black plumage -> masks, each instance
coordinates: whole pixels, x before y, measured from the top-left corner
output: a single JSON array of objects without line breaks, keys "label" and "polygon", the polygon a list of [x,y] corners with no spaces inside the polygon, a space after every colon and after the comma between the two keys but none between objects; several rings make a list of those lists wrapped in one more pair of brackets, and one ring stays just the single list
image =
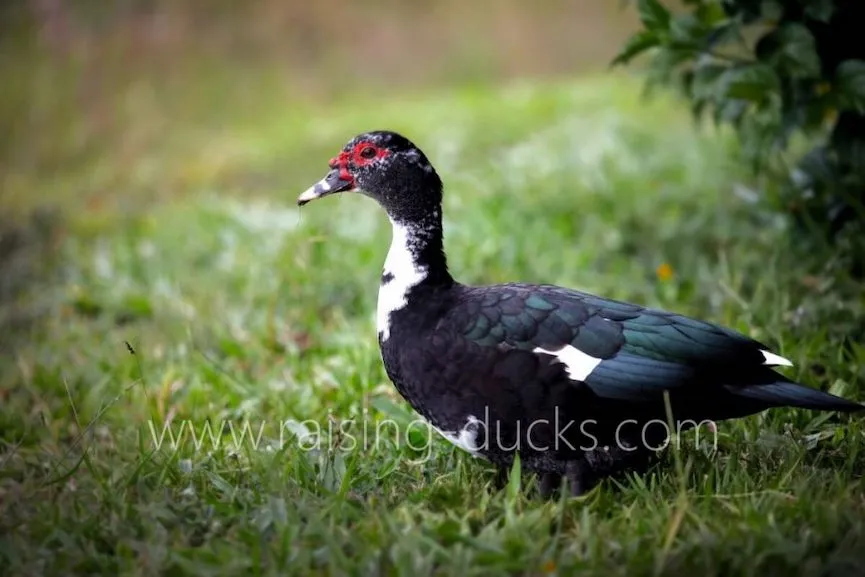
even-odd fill
[{"label": "black plumage", "polygon": [[840,411],[860,410],[862,405],[795,383],[771,368],[790,362],[770,352],[765,345],[727,328],[678,315],[555,286],[514,283],[476,287],[456,283],[449,273],[444,253],[441,217],[442,183],[424,154],[405,138],[392,132],[379,131],[357,135],[331,163],[332,172],[300,196],[299,204],[336,192],[357,190],[381,203],[393,224],[394,238],[382,275],[378,307],[379,341],[386,373],[413,408],[457,444],[506,468],[518,451],[525,467],[542,475],[541,489],[547,493],[566,475],[574,495],[584,492],[602,477],[647,465],[671,432],[661,424],[668,422],[667,402],[671,408],[676,432],[712,421],[740,417],[781,406]]}]

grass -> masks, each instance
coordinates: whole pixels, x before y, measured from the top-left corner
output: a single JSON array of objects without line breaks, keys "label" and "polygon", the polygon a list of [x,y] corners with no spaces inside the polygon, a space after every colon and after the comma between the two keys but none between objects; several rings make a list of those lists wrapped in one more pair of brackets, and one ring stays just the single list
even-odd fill
[{"label": "grass", "polygon": [[3,574],[122,574],[651,575],[845,575],[865,572],[865,496],[862,422],[786,409],[720,425],[717,450],[686,443],[650,474],[604,485],[583,499],[545,502],[537,498],[532,477],[515,475],[506,489],[495,489],[491,469],[431,435],[429,449],[416,450],[428,433],[418,426],[410,436],[386,434],[375,444],[346,443],[361,424],[406,427],[416,418],[385,377],[374,337],[375,292],[390,233],[385,216],[369,200],[345,195],[298,210],[293,201],[348,138],[363,130],[388,127],[405,133],[427,152],[446,182],[446,245],[455,277],[473,283],[515,280],[557,283],[711,319],[759,338],[796,363],[789,376],[861,401],[865,348],[855,337],[865,319],[864,288],[830,255],[788,251],[783,223],[743,193],[748,181],[734,160],[734,144],[722,134],[695,132],[680,104],[664,97],[649,103],[639,100],[639,83],[622,76],[392,96],[385,100],[368,95],[322,105],[285,102],[267,90],[248,91],[246,105],[214,111],[208,121],[166,123],[146,97],[128,104],[125,129],[166,135],[136,154],[108,145],[69,167],[21,166],[7,178],[7,204],[21,216],[38,202],[61,209],[42,229],[15,224],[17,242],[2,254],[7,277],[3,318],[8,329],[0,376],[0,564]]}]

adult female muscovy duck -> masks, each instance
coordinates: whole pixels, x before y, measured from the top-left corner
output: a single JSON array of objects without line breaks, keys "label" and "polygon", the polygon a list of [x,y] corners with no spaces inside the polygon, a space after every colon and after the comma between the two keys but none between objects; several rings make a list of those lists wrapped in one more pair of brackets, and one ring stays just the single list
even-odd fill
[{"label": "adult female muscovy duck", "polygon": [[360,192],[380,203],[393,225],[392,243],[384,265],[377,305],[378,338],[386,373],[409,404],[454,444],[506,468],[518,450],[523,467],[541,474],[540,492],[547,495],[566,477],[573,495],[581,495],[604,476],[644,466],[673,433],[712,421],[740,417],[781,406],[834,411],[857,411],[864,406],[793,382],[771,368],[792,365],[760,343],[729,329],[668,312],[603,298],[557,286],[511,283],[489,286],[466,286],[455,281],[449,273],[443,247],[441,180],[423,152],[403,136],[390,131],[374,131],[355,136],[329,164],[332,171],[298,197],[298,205],[339,192]]}]

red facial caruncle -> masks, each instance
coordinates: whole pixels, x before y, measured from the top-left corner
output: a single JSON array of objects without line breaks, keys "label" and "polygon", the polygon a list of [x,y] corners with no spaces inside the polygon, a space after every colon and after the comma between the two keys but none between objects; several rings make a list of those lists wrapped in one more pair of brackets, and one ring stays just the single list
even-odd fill
[{"label": "red facial caruncle", "polygon": [[342,151],[337,157],[333,158],[328,162],[331,169],[339,169],[339,176],[341,180],[354,183],[354,178],[349,169],[350,164],[356,167],[363,167],[384,158],[390,154],[390,150],[378,146],[368,141],[361,141],[353,146],[352,151]]}]

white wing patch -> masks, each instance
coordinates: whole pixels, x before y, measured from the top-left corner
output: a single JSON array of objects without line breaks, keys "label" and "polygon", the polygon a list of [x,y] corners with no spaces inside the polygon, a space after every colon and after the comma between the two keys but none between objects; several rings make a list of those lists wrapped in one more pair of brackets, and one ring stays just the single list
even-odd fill
[{"label": "white wing patch", "polygon": [[596,367],[602,362],[602,359],[593,357],[570,345],[566,345],[556,351],[547,350],[537,346],[532,352],[548,354],[555,356],[561,363],[565,365],[570,378],[576,381],[585,381]]},{"label": "white wing patch", "polygon": [[763,354],[764,358],[764,365],[769,366],[793,366],[793,363],[789,360],[785,358],[775,354],[769,351],[761,349],[761,353]]},{"label": "white wing patch", "polygon": [[459,448],[464,450],[476,456],[480,449],[477,443],[478,434],[477,425],[482,422],[474,416],[470,415],[467,419],[466,425],[462,429],[457,432],[452,432],[444,431],[432,425],[431,426],[446,439]]},{"label": "white wing patch", "polygon": [[382,342],[387,340],[390,335],[390,314],[406,306],[408,291],[426,278],[427,274],[426,268],[416,264],[411,248],[412,240],[408,228],[392,220],[392,242],[384,264],[384,273],[393,276],[390,281],[380,286],[377,307],[377,328]]}]

